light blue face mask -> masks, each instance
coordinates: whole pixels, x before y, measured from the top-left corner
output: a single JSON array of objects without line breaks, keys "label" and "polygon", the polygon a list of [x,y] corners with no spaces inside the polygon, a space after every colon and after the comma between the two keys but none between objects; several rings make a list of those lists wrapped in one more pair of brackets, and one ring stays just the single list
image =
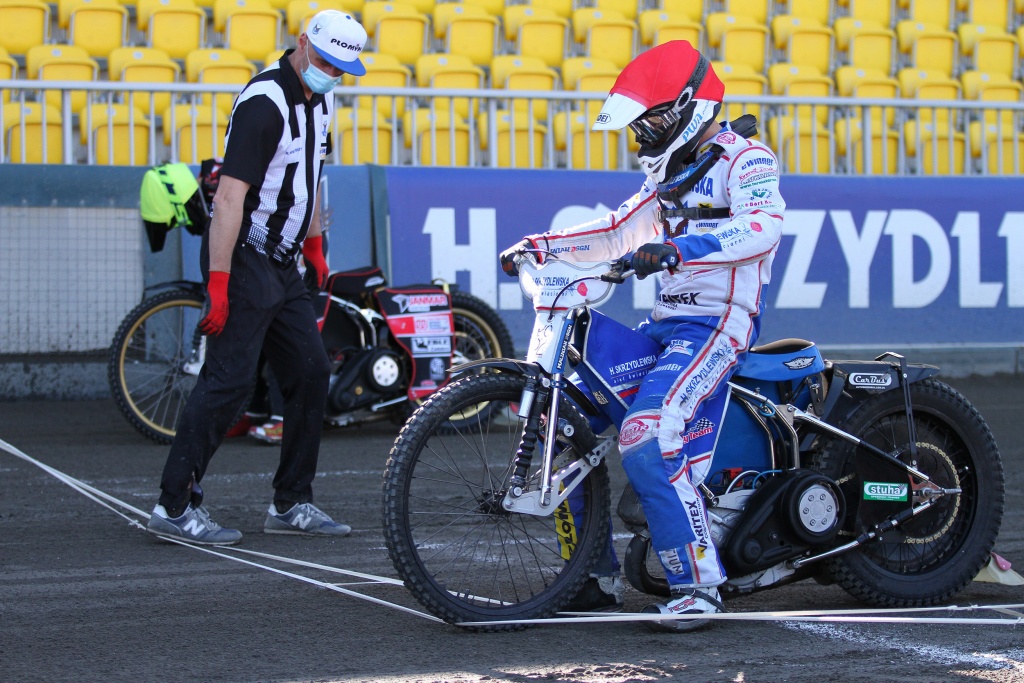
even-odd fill
[{"label": "light blue face mask", "polygon": [[308,66],[302,73],[303,80],[313,93],[326,94],[331,92],[337,86],[341,83],[342,77],[332,78],[312,64],[309,55],[309,44],[307,43],[306,51]]}]

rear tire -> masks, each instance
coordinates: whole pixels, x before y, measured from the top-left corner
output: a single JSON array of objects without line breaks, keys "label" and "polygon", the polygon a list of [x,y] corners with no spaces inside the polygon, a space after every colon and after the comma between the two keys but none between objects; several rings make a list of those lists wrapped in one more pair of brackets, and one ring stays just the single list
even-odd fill
[{"label": "rear tire", "polygon": [[[430,396],[405,424],[390,454],[385,473],[383,491],[383,526],[389,556],[408,589],[429,611],[449,623],[543,618],[550,616],[577,594],[597,560],[609,530],[609,482],[605,462],[592,470],[578,487],[583,495],[583,508],[578,515],[564,514],[562,508],[550,517],[508,513],[502,506],[524,422],[515,416],[487,421],[477,411],[474,418],[463,419],[463,410],[475,411],[480,403],[503,406],[520,400],[526,379],[516,375],[488,373],[463,378]],[[573,437],[558,436],[562,449],[554,466],[561,467],[594,448],[597,442],[580,412],[563,400],[559,415],[574,427]],[[534,454],[529,481],[536,487],[544,439]],[[516,625],[497,625],[480,630],[511,630]]]},{"label": "rear tire", "polygon": [[[962,488],[962,494],[941,496],[935,505],[909,521],[883,542],[871,543],[831,559],[828,568],[833,579],[851,594],[869,604],[890,607],[917,607],[943,603],[970,583],[988,560],[1001,524],[1004,502],[1003,472],[996,443],[985,421],[969,401],[950,386],[932,378],[910,385],[918,448],[917,468],[943,488]],[[900,459],[909,464],[907,423],[902,392],[890,391],[867,400],[843,425],[844,430],[887,452],[899,454]],[[865,530],[858,520],[858,509],[862,504],[863,481],[855,466],[857,459],[874,457],[845,441],[833,440],[816,459],[816,468],[839,483],[847,502],[847,514],[842,533],[849,539]]]}]

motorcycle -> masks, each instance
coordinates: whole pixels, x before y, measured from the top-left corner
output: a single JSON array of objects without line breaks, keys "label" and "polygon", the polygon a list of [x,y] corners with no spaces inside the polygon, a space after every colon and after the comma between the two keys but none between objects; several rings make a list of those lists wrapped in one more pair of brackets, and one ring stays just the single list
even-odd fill
[{"label": "motorcycle", "polygon": [[[707,505],[711,534],[729,578],[720,589],[725,599],[806,579],[833,582],[869,605],[905,607],[941,604],[965,587],[986,563],[1000,527],[1004,502],[1003,472],[997,445],[984,419],[963,395],[936,378],[938,367],[911,363],[892,351],[871,360],[825,360],[811,341],[785,338],[750,350],[730,382],[709,474],[699,486]],[[593,309],[632,273],[628,260],[577,265],[547,253],[542,266],[520,256],[520,285],[537,312],[527,360],[484,359],[453,368],[453,374],[469,373],[430,396],[405,423],[388,457],[383,484],[384,533],[390,558],[409,591],[436,617],[483,631],[519,628],[518,621],[550,617],[577,594],[610,539],[611,504],[607,458],[617,447],[617,435],[594,435],[589,418],[602,416],[619,426],[639,385],[662,351],[653,341]],[[624,575],[637,590],[662,595],[669,593],[635,493],[627,485],[616,509],[633,536],[623,560]]]},{"label": "motorcycle", "polygon": [[[327,289],[313,298],[323,341],[332,365],[325,423],[339,427],[390,418],[401,422],[416,404],[448,382],[450,364],[512,354],[512,339],[499,314],[484,301],[445,283],[390,288],[380,268],[369,267],[330,274]],[[205,292],[202,283],[180,280],[157,285],[122,321],[113,337],[108,360],[108,380],[116,405],[135,429],[154,442],[169,444],[173,439],[177,422],[204,362],[206,338],[197,327],[204,314]]]}]

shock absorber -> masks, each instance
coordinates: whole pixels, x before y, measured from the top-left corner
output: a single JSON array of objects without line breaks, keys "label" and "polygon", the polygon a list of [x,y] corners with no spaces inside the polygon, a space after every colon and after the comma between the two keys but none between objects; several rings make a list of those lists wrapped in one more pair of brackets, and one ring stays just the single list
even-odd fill
[{"label": "shock absorber", "polygon": [[513,496],[517,497],[523,494],[535,450],[540,437],[541,417],[548,399],[548,391],[542,388],[535,378],[529,378],[523,392],[523,396],[520,403],[520,416],[526,413],[526,421],[519,447],[516,453],[512,475],[509,481],[510,491]]}]

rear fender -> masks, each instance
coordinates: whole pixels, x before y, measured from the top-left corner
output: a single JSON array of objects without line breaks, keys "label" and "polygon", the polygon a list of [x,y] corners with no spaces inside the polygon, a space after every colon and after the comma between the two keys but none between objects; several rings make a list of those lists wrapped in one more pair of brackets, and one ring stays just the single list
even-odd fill
[{"label": "rear fender", "polygon": [[[828,390],[823,402],[820,418],[833,425],[840,425],[865,401],[873,396],[891,391],[902,391],[899,361],[835,361],[829,363],[825,374],[829,377]],[[937,366],[922,364],[905,364],[905,383],[910,384],[920,381],[938,374],[940,370]]]},{"label": "rear fender", "polygon": [[[451,374],[453,379],[458,375],[471,371],[476,371],[486,369],[512,374],[516,374],[531,378],[543,383],[544,378],[551,380],[541,366],[537,363],[533,363],[522,360],[499,358],[486,358],[456,365],[451,368]],[[590,399],[573,383],[565,381],[562,389],[571,400],[588,415],[598,415],[599,411]]]}]

